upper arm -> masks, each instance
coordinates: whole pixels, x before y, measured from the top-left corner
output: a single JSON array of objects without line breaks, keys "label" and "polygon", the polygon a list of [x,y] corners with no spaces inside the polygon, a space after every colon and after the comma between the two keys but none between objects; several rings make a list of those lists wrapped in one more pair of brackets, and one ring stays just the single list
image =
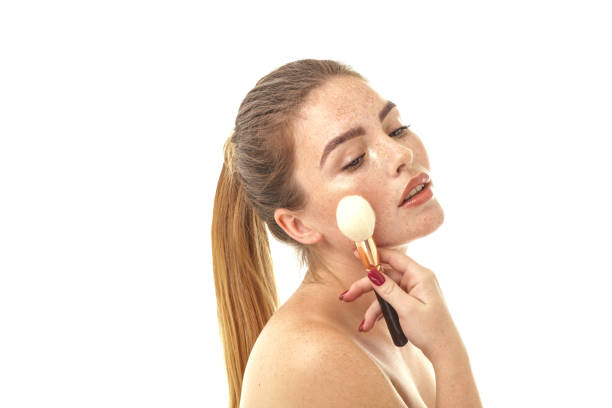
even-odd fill
[{"label": "upper arm", "polygon": [[359,406],[377,408],[407,408],[405,404],[389,380],[375,363],[354,343],[342,334],[327,330],[318,330],[289,340],[276,350],[276,360],[267,367],[272,371],[264,372],[257,376],[257,390],[258,396],[240,407],[246,408],[327,407],[339,408]]}]

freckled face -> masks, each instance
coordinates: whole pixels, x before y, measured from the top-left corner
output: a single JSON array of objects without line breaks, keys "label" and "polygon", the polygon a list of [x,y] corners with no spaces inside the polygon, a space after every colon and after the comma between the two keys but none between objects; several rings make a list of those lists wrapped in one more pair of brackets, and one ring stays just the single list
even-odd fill
[{"label": "freckled face", "polygon": [[[424,204],[410,208],[399,208],[398,204],[405,187],[413,177],[422,172],[428,173],[435,184],[435,177],[429,171],[430,164],[424,146],[416,134],[407,129],[401,130],[402,126],[410,124],[401,122],[398,107],[391,109],[381,123],[379,115],[388,101],[377,94],[364,80],[343,76],[333,78],[312,92],[299,112],[294,123],[294,133],[296,141],[296,162],[295,177],[307,194],[307,204],[300,216],[307,225],[322,233],[328,244],[343,250],[351,249],[354,244],[339,231],[336,221],[336,207],[341,198],[347,195],[361,195],[370,203],[376,215],[374,238],[378,246],[391,247],[402,245],[435,231],[443,223],[444,213],[436,198],[433,185],[434,197]],[[363,127],[363,134],[340,143],[329,153],[322,167],[320,163],[324,149],[330,140],[352,128]]]}]

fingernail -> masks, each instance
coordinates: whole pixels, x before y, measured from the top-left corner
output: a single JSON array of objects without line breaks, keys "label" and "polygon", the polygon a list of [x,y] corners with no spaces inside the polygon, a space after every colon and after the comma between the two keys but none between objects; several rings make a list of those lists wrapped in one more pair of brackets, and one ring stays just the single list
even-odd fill
[{"label": "fingernail", "polygon": [[345,290],[339,297],[340,300],[343,300],[343,296],[350,290]]},{"label": "fingernail", "polygon": [[361,332],[362,330],[363,332],[363,327],[365,322],[365,318],[361,323],[358,330]]},{"label": "fingernail", "polygon": [[375,285],[380,286],[384,283],[385,279],[384,276],[375,269],[370,269],[368,273],[369,278]]}]

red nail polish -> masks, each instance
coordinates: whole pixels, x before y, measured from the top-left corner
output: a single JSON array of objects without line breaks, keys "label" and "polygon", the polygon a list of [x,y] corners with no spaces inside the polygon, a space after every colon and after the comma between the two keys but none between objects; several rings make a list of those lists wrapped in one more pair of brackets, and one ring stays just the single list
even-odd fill
[{"label": "red nail polish", "polygon": [[361,323],[358,330],[361,332],[362,330],[363,332],[363,327],[365,322],[365,318]]},{"label": "red nail polish", "polygon": [[385,280],[384,276],[379,272],[375,269],[370,269],[368,273],[369,278],[375,285],[379,286],[383,284]]},{"label": "red nail polish", "polygon": [[344,291],[339,297],[340,300],[343,300],[343,296],[349,291],[348,289]]}]

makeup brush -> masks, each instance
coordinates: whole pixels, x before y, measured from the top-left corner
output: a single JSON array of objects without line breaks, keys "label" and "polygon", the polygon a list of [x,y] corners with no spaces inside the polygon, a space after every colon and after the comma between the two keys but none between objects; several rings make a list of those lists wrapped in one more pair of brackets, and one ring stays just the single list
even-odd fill
[{"label": "makeup brush", "polygon": [[[336,214],[337,224],[342,233],[348,238],[355,242],[361,260],[366,270],[375,269],[382,272],[383,270],[375,243],[373,239],[373,235],[375,223],[375,214],[369,202],[361,196],[357,195],[350,195],[342,198],[338,204]],[[388,329],[395,345],[402,348],[408,341],[403,332],[400,325],[398,315],[394,308],[374,291],[381,307]]]}]

